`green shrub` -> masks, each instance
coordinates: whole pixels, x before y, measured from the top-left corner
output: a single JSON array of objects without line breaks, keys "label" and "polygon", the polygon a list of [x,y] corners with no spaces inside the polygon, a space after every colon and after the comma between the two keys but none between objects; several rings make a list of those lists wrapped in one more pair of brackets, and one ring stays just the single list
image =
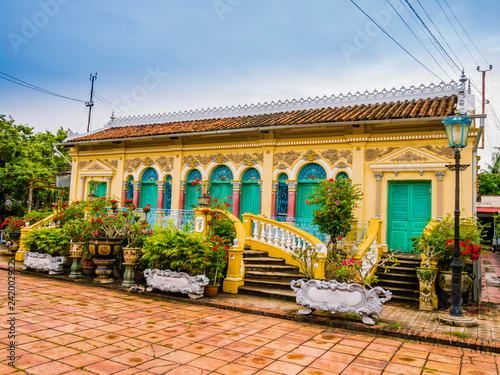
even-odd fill
[{"label": "green shrub", "polygon": [[29,232],[24,239],[24,244],[32,251],[43,253],[47,253],[51,255],[64,255],[68,252],[70,244],[70,239],[62,228],[41,228],[40,229],[36,229]]}]

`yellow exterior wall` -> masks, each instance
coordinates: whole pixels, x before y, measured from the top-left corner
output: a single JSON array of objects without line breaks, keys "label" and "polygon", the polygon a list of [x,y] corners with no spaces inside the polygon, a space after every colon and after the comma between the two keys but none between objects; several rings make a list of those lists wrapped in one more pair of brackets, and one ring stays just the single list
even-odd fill
[{"label": "yellow exterior wall", "polygon": [[[110,194],[121,199],[123,182],[127,176],[134,175],[134,180],[139,181],[142,173],[149,165],[157,170],[160,180],[164,180],[168,174],[172,175],[172,209],[179,209],[180,185],[192,167],[200,170],[204,180],[209,179],[214,168],[221,164],[228,165],[234,173],[234,180],[240,180],[246,168],[255,167],[262,175],[262,215],[275,216],[271,211],[273,182],[281,172],[287,172],[290,180],[296,180],[301,167],[314,161],[325,168],[328,179],[343,171],[347,172],[354,182],[361,184],[365,198],[356,210],[357,220],[369,220],[376,216],[376,201],[380,198],[380,217],[382,221],[382,244],[386,243],[388,200],[388,182],[406,180],[430,180],[432,184],[432,218],[436,219],[438,211],[437,178],[434,172],[445,172],[443,180],[443,216],[454,211],[455,174],[445,168],[445,164],[454,163],[451,158],[443,126],[436,120],[412,126],[405,125],[404,132],[384,131],[383,127],[371,134],[327,134],[323,128],[320,133],[314,129],[294,133],[282,131],[263,135],[258,132],[243,135],[238,133],[205,140],[201,135],[173,141],[149,139],[124,141],[119,144],[107,143],[94,148],[79,144],[70,151],[74,161],[70,193],[72,201],[81,199],[83,188],[87,193],[89,179],[103,181],[112,176]],[[461,215],[472,217],[474,200],[472,167],[461,173]],[[474,133],[469,138],[469,147],[462,151],[462,164],[472,164],[472,147],[475,138]],[[377,182],[374,173],[383,173],[380,197],[376,197]],[[81,177],[88,177],[85,186],[81,183]]]}]

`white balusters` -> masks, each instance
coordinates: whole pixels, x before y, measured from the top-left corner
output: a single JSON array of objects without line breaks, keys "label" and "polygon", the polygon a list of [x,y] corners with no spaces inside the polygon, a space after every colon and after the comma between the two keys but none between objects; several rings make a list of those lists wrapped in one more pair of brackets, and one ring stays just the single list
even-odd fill
[{"label": "white balusters", "polygon": [[291,232],[287,231],[286,234],[286,249],[289,253],[291,249]]},{"label": "white balusters", "polygon": [[259,222],[254,220],[253,221],[253,239],[258,240],[259,238]]},{"label": "white balusters", "polygon": [[273,242],[273,225],[271,224],[267,224],[267,234],[266,241],[268,244],[272,244]]},{"label": "white balusters", "polygon": [[277,227],[273,225],[274,234],[274,240],[273,245],[277,247],[279,247],[280,235],[280,228]]},{"label": "white balusters", "polygon": [[286,250],[286,238],[285,229],[281,229],[280,234],[281,232],[280,239],[280,247],[282,250]]},{"label": "white balusters", "polygon": [[293,233],[291,233],[291,248],[292,252],[295,252],[296,248],[297,250],[296,239],[296,235]]},{"label": "white balusters", "polygon": [[266,228],[264,223],[260,222],[259,223],[261,227],[260,241],[265,242]]}]

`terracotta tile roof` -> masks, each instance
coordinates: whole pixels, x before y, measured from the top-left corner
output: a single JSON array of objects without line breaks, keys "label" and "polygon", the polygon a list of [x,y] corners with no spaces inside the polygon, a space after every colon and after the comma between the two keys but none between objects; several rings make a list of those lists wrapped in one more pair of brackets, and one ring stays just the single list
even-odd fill
[{"label": "terracotta tile roof", "polygon": [[426,118],[453,115],[456,107],[457,95],[450,96],[393,102],[378,104],[357,105],[353,106],[303,110],[225,118],[208,119],[145,125],[115,127],[107,128],[97,132],[72,139],[67,142],[75,143],[85,141],[142,137],[151,136],[201,132],[221,130],[235,130],[261,127],[284,126],[292,126],[300,124],[308,124],[333,122],[365,121],[413,118]]}]

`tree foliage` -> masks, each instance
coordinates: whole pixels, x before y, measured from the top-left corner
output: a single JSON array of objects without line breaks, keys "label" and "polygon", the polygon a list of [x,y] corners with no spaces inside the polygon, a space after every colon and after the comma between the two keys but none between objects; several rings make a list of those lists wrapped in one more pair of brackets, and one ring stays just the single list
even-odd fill
[{"label": "tree foliage", "polygon": [[482,173],[478,175],[478,181],[479,195],[500,195],[500,174],[486,173]]},{"label": "tree foliage", "polygon": [[[5,115],[0,115],[0,218],[15,215],[22,216],[27,206],[26,202],[28,198],[30,179],[51,176],[57,172],[68,170],[71,168],[64,159],[53,152],[52,145],[63,141],[66,137],[66,132],[61,127],[55,135],[48,131],[36,134],[30,126],[16,124],[12,118],[7,119]],[[52,202],[54,191],[50,189],[33,189],[33,202]],[[7,199],[12,204],[6,205]],[[67,151],[61,150],[62,154]]]}]

